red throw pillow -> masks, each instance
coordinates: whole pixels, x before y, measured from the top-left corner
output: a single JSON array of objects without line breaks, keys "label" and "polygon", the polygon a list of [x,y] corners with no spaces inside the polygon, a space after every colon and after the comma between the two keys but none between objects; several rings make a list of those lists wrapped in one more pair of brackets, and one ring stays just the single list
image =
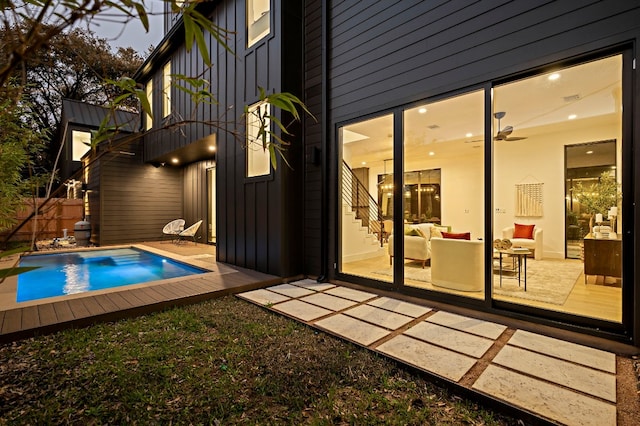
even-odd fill
[{"label": "red throw pillow", "polygon": [[457,233],[441,232],[443,237],[443,238],[454,239],[470,240],[470,232],[462,233]]},{"label": "red throw pillow", "polygon": [[526,225],[514,223],[514,229],[513,238],[528,239],[533,239],[533,234],[535,225]]}]

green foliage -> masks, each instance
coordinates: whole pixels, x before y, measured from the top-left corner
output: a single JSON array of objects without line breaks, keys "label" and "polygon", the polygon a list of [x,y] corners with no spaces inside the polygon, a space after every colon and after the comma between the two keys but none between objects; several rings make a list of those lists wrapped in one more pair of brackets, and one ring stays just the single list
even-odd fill
[{"label": "green foliage", "polygon": [[[257,143],[261,145],[262,149],[269,151],[271,164],[275,171],[277,168],[277,154],[281,157],[290,168],[290,165],[284,155],[285,148],[291,144],[279,135],[291,136],[289,130],[273,112],[261,108],[251,109],[247,106],[244,107],[244,116],[246,120],[251,116],[256,119],[259,124],[259,128],[256,134],[256,140],[248,140],[247,144]],[[267,95],[265,90],[259,86],[259,100],[275,107],[291,115],[294,121],[301,121],[299,109],[305,112],[315,120],[315,118],[301,100],[291,93],[285,92]],[[276,132],[269,123],[274,123],[280,133]]]},{"label": "green foliage", "polygon": [[[0,283],[2,283],[5,278],[12,276],[17,275],[21,273],[30,271],[39,268],[38,266],[28,267],[21,267],[13,266],[8,268],[0,269]],[[30,250],[30,246],[21,246],[13,249],[0,252],[0,258],[6,257],[22,253]]]},{"label": "green foliage", "polygon": [[605,216],[610,208],[617,205],[621,197],[620,185],[616,181],[614,176],[608,172],[603,172],[596,183],[584,185],[582,182],[578,182],[572,189],[573,195],[580,204],[581,208],[588,213],[592,215],[599,213]]},{"label": "green foliage", "polygon": [[15,214],[24,196],[30,194],[36,179],[30,178],[29,170],[34,158],[38,156],[42,149],[42,143],[38,134],[29,128],[25,123],[28,122],[28,117],[24,115],[24,109],[6,99],[0,102],[0,231],[9,228],[16,222]]},{"label": "green foliage", "polygon": [[72,424],[77,425],[182,424],[275,424],[308,425],[312,424],[505,425],[516,421],[486,411],[477,403],[452,394],[434,384],[424,375],[366,349],[351,344],[230,296],[194,305],[132,319],[28,339],[0,346],[0,363],[3,367],[1,417],[3,424]]}]

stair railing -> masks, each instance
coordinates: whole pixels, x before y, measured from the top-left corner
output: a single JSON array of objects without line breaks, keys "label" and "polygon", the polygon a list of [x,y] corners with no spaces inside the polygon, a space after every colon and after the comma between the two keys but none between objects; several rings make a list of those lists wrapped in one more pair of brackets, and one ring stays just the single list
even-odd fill
[{"label": "stair railing", "polygon": [[341,189],[343,202],[355,213],[357,219],[362,221],[363,226],[367,227],[368,232],[376,235],[380,242],[381,248],[384,241],[382,215],[380,207],[378,203],[371,195],[368,190],[353,172],[346,162],[343,160],[342,173],[342,182]]}]

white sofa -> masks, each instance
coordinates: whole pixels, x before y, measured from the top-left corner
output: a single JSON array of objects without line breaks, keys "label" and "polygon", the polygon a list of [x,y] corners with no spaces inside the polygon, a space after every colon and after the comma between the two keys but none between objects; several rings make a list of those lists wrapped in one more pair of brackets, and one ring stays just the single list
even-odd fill
[{"label": "white sofa", "polygon": [[430,242],[431,250],[431,281],[433,285],[460,291],[477,292],[484,290],[484,240],[470,240],[448,239],[433,237]]},{"label": "white sofa", "polygon": [[[431,228],[435,225],[431,223],[421,223],[419,224],[410,224],[405,226],[415,229],[420,229],[426,237],[404,235],[404,239],[405,243],[404,248],[404,258],[413,260],[422,261],[422,267],[424,268],[427,260],[431,259],[431,250],[430,246],[431,232]],[[390,235],[388,241],[388,253],[390,257],[390,264],[393,264],[394,242],[394,235]]]},{"label": "white sofa", "polygon": [[508,239],[512,242],[512,247],[522,247],[527,248],[533,251],[535,261],[536,260],[541,260],[543,257],[543,230],[535,225],[533,232],[533,239],[513,238],[515,228],[513,226],[502,229],[502,239]]}]

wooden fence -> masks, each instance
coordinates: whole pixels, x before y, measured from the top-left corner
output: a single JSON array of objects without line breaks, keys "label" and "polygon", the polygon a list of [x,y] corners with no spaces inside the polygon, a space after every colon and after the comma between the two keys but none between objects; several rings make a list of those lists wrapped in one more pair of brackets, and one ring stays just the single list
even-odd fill
[{"label": "wooden fence", "polygon": [[[38,215],[30,220],[20,229],[13,235],[10,241],[27,241],[31,240],[34,224],[37,223],[37,227],[36,240],[42,240],[51,239],[55,237],[62,237],[66,228],[69,236],[74,235],[74,224],[83,219],[83,204],[82,199],[53,198],[40,210]],[[32,213],[34,208],[32,199],[25,201],[23,207],[19,209],[16,215],[16,218],[19,224]],[[9,230],[0,233],[0,242],[9,234]],[[35,201],[40,205],[45,199],[40,198]]]}]

